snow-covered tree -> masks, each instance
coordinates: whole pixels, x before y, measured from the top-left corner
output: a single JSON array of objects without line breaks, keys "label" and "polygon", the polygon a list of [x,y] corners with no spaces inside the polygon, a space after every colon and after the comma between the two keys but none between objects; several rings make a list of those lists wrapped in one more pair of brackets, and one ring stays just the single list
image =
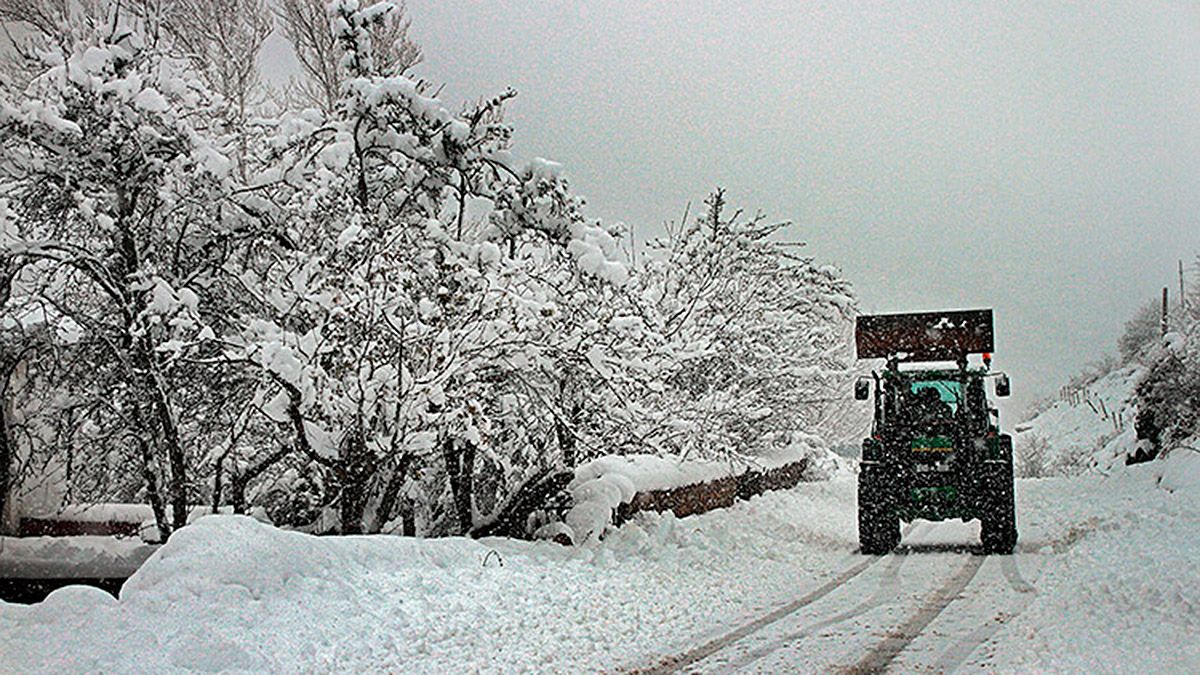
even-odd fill
[{"label": "snow-covered tree", "polygon": [[855,303],[851,289],[835,268],[817,266],[812,259],[796,254],[794,245],[772,238],[789,224],[769,222],[761,215],[745,219],[740,211],[728,215],[723,191],[718,190],[705,201],[706,211],[692,223],[684,223],[666,240],[653,243],[648,261],[638,278],[638,300],[645,306],[657,344],[645,358],[660,368],[642,403],[657,412],[642,417],[658,426],[645,432],[655,447],[688,454],[752,453],[767,446],[787,442],[791,432],[816,430],[831,410],[844,399],[851,375],[847,335]]},{"label": "snow-covered tree", "polygon": [[620,259],[622,229],[590,220],[555,162],[514,160],[501,109],[516,94],[508,90],[455,113],[405,73],[420,54],[408,39],[402,4],[298,1],[277,5],[286,31],[306,63],[315,107],[262,116],[251,111],[257,74],[249,66],[266,32],[259,0],[63,3],[56,0],[0,0],[0,8],[21,6],[34,37],[23,47],[29,82],[7,81],[0,103],[0,226],[0,386],[6,417],[0,421],[0,489],[52,474],[75,501],[145,499],[164,534],[184,525],[190,505],[264,507],[286,524],[349,533],[394,528],[424,535],[523,531],[579,463],[606,453],[752,454],[823,424],[848,387],[848,331],[853,294],[835,269],[819,267],[776,239],[784,224],[726,214],[723,192],[712,195],[705,213],[657,244],[634,274]]},{"label": "snow-covered tree", "polygon": [[[343,532],[377,529],[396,516],[404,494],[419,489],[427,532],[468,531],[477,518],[474,481],[480,456],[502,456],[493,443],[497,388],[529,361],[531,327],[552,311],[515,254],[521,242],[535,240],[545,256],[553,247],[570,254],[559,258],[597,273],[617,269],[592,242],[601,230],[578,217],[578,205],[548,162],[536,161],[523,168],[514,167],[505,149],[510,132],[489,114],[512,94],[504,94],[459,117],[425,94],[419,84],[402,75],[380,75],[372,48],[375,30],[393,10],[386,2],[361,9],[355,1],[331,4],[334,35],[343,49],[341,99],[328,119],[306,113],[290,115],[279,124],[276,145],[283,161],[275,194],[294,248],[251,262],[238,280],[256,305],[248,308],[243,330],[224,338],[272,378],[267,412],[291,424],[297,450],[329,471]],[[486,226],[467,227],[467,205],[476,199],[488,203],[491,213]]]},{"label": "snow-covered tree", "polygon": [[87,364],[94,374],[108,373],[104,394],[110,415],[128,432],[121,440],[141,461],[147,496],[164,533],[187,522],[189,443],[182,435],[175,375],[186,367],[187,357],[211,335],[202,305],[234,242],[262,224],[231,198],[229,142],[216,124],[223,116],[218,100],[186,60],[173,57],[148,42],[141,18],[113,12],[110,23],[78,34],[64,34],[58,48],[40,51],[47,68],[20,94],[0,104],[0,140],[6,149],[0,168],[14,217],[3,251],[5,258],[22,266],[31,293],[103,348],[95,353],[102,362]]},{"label": "snow-covered tree", "polygon": [[[303,77],[293,84],[292,94],[299,104],[317,108],[328,114],[332,113],[341,99],[343,78],[341,63],[343,52],[333,32],[329,30],[328,0],[280,0],[273,6],[283,34],[292,46],[303,72]],[[367,27],[372,43],[373,74],[388,75],[404,75],[422,59],[420,46],[408,35],[412,20],[407,18],[404,2],[393,3],[393,8]]]}]

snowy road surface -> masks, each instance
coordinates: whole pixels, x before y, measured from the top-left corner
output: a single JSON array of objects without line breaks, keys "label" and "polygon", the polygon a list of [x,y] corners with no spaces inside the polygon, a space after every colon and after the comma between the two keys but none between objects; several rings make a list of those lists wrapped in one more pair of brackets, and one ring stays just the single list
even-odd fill
[{"label": "snowy road surface", "polygon": [[1088,478],[1019,482],[1022,540],[1013,556],[984,556],[978,551],[978,523],[917,523],[907,527],[901,546],[891,555],[844,562],[844,571],[831,581],[750,622],[658,662],[642,672],[750,673],[805,672],[999,672],[1022,671],[1102,672],[1200,672],[1200,650],[1189,636],[1200,632],[1200,568],[1195,559],[1200,550],[1200,519],[1195,492],[1148,490],[1156,469],[1141,468],[1113,479]]},{"label": "snowy road surface", "polygon": [[998,630],[1006,617],[1020,613],[1036,589],[1023,577],[1018,556],[984,557],[972,546],[962,544],[978,536],[977,528],[955,523],[921,523],[909,530],[901,547],[892,555],[854,561],[840,577],[753,623],[678,657],[665,660],[654,672],[777,672],[795,668],[873,672],[895,667],[904,672],[919,670],[948,673],[962,666]]},{"label": "snowy road surface", "polygon": [[131,579],[118,602],[92,589],[65,589],[33,607],[0,604],[0,672],[156,672],[209,671],[340,672],[609,672],[632,671],[733,672],[838,671],[953,672],[1197,672],[1200,660],[1200,499],[1194,485],[1169,492],[1158,485],[1159,466],[1120,471],[1120,475],[1018,482],[1021,539],[1015,556],[977,556],[977,524],[916,523],[895,555],[868,557],[857,555],[853,481],[806,484],[699,517],[646,516],[597,544],[579,548],[499,540],[417,541],[393,537],[317,538],[274,530],[247,519],[214,516],[182,531]]}]

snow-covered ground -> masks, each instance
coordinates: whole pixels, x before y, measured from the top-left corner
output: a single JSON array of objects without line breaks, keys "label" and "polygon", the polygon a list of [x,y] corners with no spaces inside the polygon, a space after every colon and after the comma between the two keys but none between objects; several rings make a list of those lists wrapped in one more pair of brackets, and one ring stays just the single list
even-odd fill
[{"label": "snow-covered ground", "polygon": [[1200,663],[1200,500],[1195,453],[1179,453],[1171,459],[1103,475],[1018,482],[1020,541],[1015,556],[975,556],[977,525],[917,523],[896,555],[875,559],[856,554],[854,483],[846,480],[802,484],[796,489],[764,495],[729,509],[684,519],[645,514],[602,541],[568,549],[549,542],[379,537],[323,538],[280,531],[247,518],[215,515],[179,532],[128,581],[118,601],[93,588],[68,587],[35,606],[0,605],[0,672],[335,671],[606,671],[650,667],[709,643],[720,648],[690,666],[705,670],[813,670],[884,658],[901,670],[1096,671],[1196,671]]},{"label": "snow-covered ground", "polygon": [[1032,442],[1039,441],[1045,444],[1044,456],[1039,459],[1048,473],[1095,468],[1106,470],[1123,461],[1126,453],[1135,446],[1134,426],[1135,408],[1133,401],[1135,387],[1142,370],[1140,366],[1126,366],[1106,374],[1079,391],[1070,400],[1058,400],[1030,419],[1017,425],[1014,441],[1017,452],[1017,470],[1021,471],[1023,463],[1029,460],[1029,453],[1022,451]]}]

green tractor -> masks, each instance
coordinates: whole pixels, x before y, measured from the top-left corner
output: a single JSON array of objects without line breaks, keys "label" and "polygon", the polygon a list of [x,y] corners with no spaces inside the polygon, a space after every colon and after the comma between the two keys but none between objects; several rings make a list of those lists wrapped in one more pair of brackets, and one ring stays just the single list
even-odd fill
[{"label": "green tractor", "polygon": [[[900,521],[981,520],[981,542],[986,553],[1011,554],[1017,539],[1014,497],[1012,438],[1000,432],[998,411],[989,401],[984,381],[995,379],[995,396],[1009,396],[1010,385],[1007,376],[990,370],[993,341],[992,313],[991,309],[857,317],[855,338],[858,359],[885,359],[885,368],[855,382],[855,399],[866,401],[874,390],[874,414],[871,437],[864,440],[858,482],[858,517],[861,552],[874,555],[888,553],[900,543]],[[982,354],[981,364],[971,365],[967,357]]]}]

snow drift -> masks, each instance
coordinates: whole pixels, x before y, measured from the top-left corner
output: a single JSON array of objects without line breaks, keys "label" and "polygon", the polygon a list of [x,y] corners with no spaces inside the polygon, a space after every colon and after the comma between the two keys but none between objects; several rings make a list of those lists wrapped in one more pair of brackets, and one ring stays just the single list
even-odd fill
[{"label": "snow drift", "polygon": [[209,516],[178,532],[127,583],[117,600],[93,588],[67,587],[34,606],[0,604],[0,672],[157,672],[247,670],[263,672],[352,671],[448,672],[533,670],[563,672],[637,662],[651,649],[668,650],[684,639],[789,594],[799,576],[821,578],[832,570],[828,559],[853,546],[853,518],[846,492],[823,484],[806,484],[805,499],[774,493],[723,511],[680,521],[670,514],[643,514],[604,541],[578,547],[497,539],[415,539],[389,536],[323,537],[283,531],[242,516]]}]

